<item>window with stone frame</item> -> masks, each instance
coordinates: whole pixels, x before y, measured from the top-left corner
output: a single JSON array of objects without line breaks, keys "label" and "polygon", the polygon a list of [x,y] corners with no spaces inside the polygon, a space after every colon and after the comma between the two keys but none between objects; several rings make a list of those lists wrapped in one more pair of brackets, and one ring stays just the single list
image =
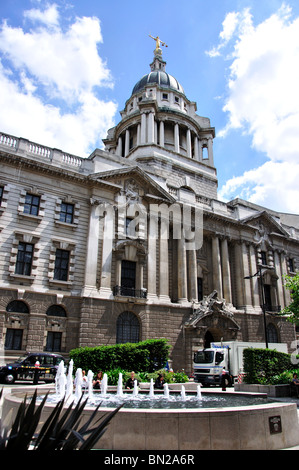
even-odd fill
[{"label": "window with stone frame", "polygon": [[74,229],[78,228],[79,220],[79,214],[80,204],[76,201],[69,195],[64,198],[57,198],[56,200],[54,218],[55,224],[59,225],[68,226]]},{"label": "window with stone frame", "polygon": [[18,212],[19,216],[35,218],[36,219],[40,219],[44,216],[46,200],[46,196],[37,188],[32,188],[29,190],[21,190],[21,196],[19,201]]},{"label": "window with stone frame", "polygon": [[6,185],[0,184],[0,212],[6,209],[8,200],[9,189],[9,185]]},{"label": "window with stone frame", "polygon": [[45,350],[51,352],[59,352],[61,351],[62,337],[62,332],[52,331],[48,331],[47,336],[46,345]]},{"label": "window with stone frame", "polygon": [[5,336],[5,340],[4,349],[7,350],[20,350],[22,349],[23,329],[7,328]]},{"label": "window with stone frame", "polygon": [[39,215],[40,199],[40,197],[41,196],[28,193],[27,193],[25,197],[24,210],[24,214],[28,214],[32,215],[37,216]]},{"label": "window with stone frame", "polygon": [[131,343],[135,343],[140,341],[140,326],[139,321],[135,314],[129,311],[125,311],[118,316],[117,322],[116,341],[117,344],[130,342]]},{"label": "window with stone frame", "polygon": [[75,249],[76,245],[74,241],[71,240],[55,238],[52,241],[49,260],[48,275],[49,282],[54,284],[57,283],[61,284],[67,287],[71,287],[73,280],[74,282],[75,262]]},{"label": "window with stone frame", "polygon": [[57,248],[56,251],[56,255],[54,271],[54,279],[57,280],[64,281],[68,281],[68,275],[69,263],[70,253],[68,250],[64,250]]},{"label": "window with stone frame", "polygon": [[293,258],[288,258],[288,270],[291,274],[292,273],[296,272],[295,263],[295,259]]},{"label": "window with stone frame", "polygon": [[23,232],[15,231],[15,237],[13,241],[11,252],[9,269],[9,273],[10,277],[19,277],[21,276],[24,280],[31,281],[33,280],[37,273],[38,265],[39,243],[39,235],[32,232],[30,233],[26,231]]},{"label": "window with stone frame", "polygon": [[62,222],[70,224],[72,224],[74,219],[74,204],[66,203],[67,202],[62,202],[61,205],[60,216],[59,221]]},{"label": "window with stone frame", "polygon": [[15,274],[23,275],[26,276],[30,276],[31,272],[33,257],[34,245],[30,243],[19,242],[19,244],[16,263],[15,270]]},{"label": "window with stone frame", "polygon": [[27,314],[29,313],[29,309],[27,304],[24,301],[20,300],[11,300],[13,301],[9,302],[6,308],[6,312],[12,313],[23,313]]}]

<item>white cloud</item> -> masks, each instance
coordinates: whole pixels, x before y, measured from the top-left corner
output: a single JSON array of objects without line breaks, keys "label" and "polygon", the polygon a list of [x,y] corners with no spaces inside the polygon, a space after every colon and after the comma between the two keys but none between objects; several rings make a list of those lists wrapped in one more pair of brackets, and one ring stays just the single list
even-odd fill
[{"label": "white cloud", "polygon": [[43,144],[56,147],[83,156],[89,154],[96,144],[101,145],[100,138],[106,137],[106,130],[113,126],[117,105],[110,101],[104,101],[99,98],[100,87],[112,87],[113,83],[109,69],[98,53],[98,44],[103,42],[99,20],[95,18],[78,18],[66,28],[61,22],[57,5],[48,5],[44,11],[36,9],[27,11],[23,14],[27,20],[33,21],[33,27],[27,32],[20,28],[11,27],[4,21],[0,29],[0,52],[2,52],[2,65],[0,69],[0,85],[1,89],[0,102],[1,109],[0,122],[0,130],[19,136],[22,136]]},{"label": "white cloud", "polygon": [[[245,195],[250,201],[269,206],[274,209],[298,212],[296,203],[299,198],[298,180],[299,172],[298,152],[299,146],[299,96],[298,92],[299,74],[299,18],[291,19],[291,9],[284,4],[277,12],[255,27],[249,9],[235,15],[239,22],[231,30],[232,34],[227,36],[223,31],[223,37],[229,37],[233,42],[228,90],[228,95],[223,109],[230,116],[226,127],[217,134],[221,137],[228,137],[230,129],[239,129],[252,137],[252,147],[256,150],[264,153],[268,160],[264,165],[231,179],[221,188],[219,195],[225,199]],[[222,49],[220,41],[218,52]]]},{"label": "white cloud", "polygon": [[59,22],[59,17],[58,6],[55,4],[51,5],[47,5],[47,8],[43,11],[36,9],[26,10],[24,13],[24,17],[32,21],[40,22],[48,25],[49,26],[58,26]]}]

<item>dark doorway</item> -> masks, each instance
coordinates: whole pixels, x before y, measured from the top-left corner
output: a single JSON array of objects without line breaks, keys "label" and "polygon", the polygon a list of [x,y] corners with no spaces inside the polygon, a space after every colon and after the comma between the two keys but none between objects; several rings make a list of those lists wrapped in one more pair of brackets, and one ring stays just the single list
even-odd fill
[{"label": "dark doorway", "polygon": [[214,340],[214,338],[210,331],[207,331],[205,335],[204,342],[204,348],[210,348],[211,344]]}]

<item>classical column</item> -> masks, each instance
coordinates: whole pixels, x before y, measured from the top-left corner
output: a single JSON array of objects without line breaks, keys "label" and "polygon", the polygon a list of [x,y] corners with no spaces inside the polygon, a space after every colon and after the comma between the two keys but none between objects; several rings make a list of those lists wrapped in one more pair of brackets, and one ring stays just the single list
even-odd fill
[{"label": "classical column", "polygon": [[137,145],[141,144],[140,143],[141,126],[140,122],[137,126]]},{"label": "classical column", "polygon": [[187,129],[186,139],[187,143],[187,155],[190,159],[192,157],[192,153],[191,136],[191,130],[189,129]]},{"label": "classical column", "polygon": [[146,120],[146,115],[143,111],[143,113],[141,113],[141,131],[140,135],[141,143],[142,144],[146,143],[146,133],[147,135],[146,128],[146,124],[147,118]]},{"label": "classical column", "polygon": [[[286,257],[284,252],[282,252],[281,255],[281,271],[283,276],[287,275],[288,273],[287,266],[287,262]],[[291,301],[291,298],[289,290],[287,290],[284,286],[284,294],[285,306],[289,305]]]},{"label": "classical column", "polygon": [[186,255],[185,240],[185,238],[178,239],[178,302],[180,303],[184,303],[188,301],[187,294],[187,264]]},{"label": "classical column", "polygon": [[241,256],[243,267],[243,275],[242,275],[244,282],[244,306],[247,310],[249,306],[252,306],[251,295],[251,286],[250,279],[245,279],[243,278],[251,276],[250,265],[249,265],[247,244],[243,242],[242,245],[242,249]]},{"label": "classical column", "polygon": [[125,158],[128,155],[129,151],[130,135],[129,129],[126,129],[125,134]]},{"label": "classical column", "polygon": [[208,140],[208,156],[210,165],[214,166],[213,149],[213,141],[211,136]]},{"label": "classical column", "polygon": [[159,129],[159,143],[161,147],[164,147],[165,143],[165,139],[164,135],[165,137],[164,130],[164,121],[161,120],[160,122]]},{"label": "classical column", "polygon": [[112,257],[112,251],[114,235],[114,210],[112,206],[107,206],[105,212],[102,237],[103,237],[102,244],[102,261],[101,266],[100,289],[100,296],[106,298],[111,298],[112,294],[111,285],[111,279]]},{"label": "classical column", "polygon": [[[258,276],[256,276],[251,278],[250,282],[253,296],[253,306],[256,308],[260,309],[261,302],[259,285],[260,281]],[[255,249],[253,245],[249,245],[250,266],[250,275],[253,276],[256,274],[257,270],[257,265]],[[245,281],[248,282],[250,281]]]},{"label": "classical column", "polygon": [[179,124],[177,123],[175,123],[174,128],[174,138],[175,148],[175,152],[180,153],[180,147],[179,130]]},{"label": "classical column", "polygon": [[282,310],[285,306],[285,302],[284,298],[283,285],[284,281],[283,280],[283,275],[281,263],[281,257],[279,252],[275,250],[274,255],[274,259],[275,271],[278,278],[277,281],[277,289],[278,305],[280,305]]},{"label": "classical column", "polygon": [[202,141],[199,141],[199,147],[198,145],[199,155],[199,161],[202,162],[203,160],[203,148]]},{"label": "classical column", "polygon": [[157,240],[158,226],[156,217],[151,214],[149,218],[148,229],[148,245],[147,268],[147,297],[149,301],[157,299],[156,282],[156,276],[157,262],[156,258]]},{"label": "classical column", "polygon": [[229,259],[228,246],[227,239],[225,238],[221,240],[221,258],[222,276],[223,296],[227,303],[232,303],[231,283],[230,266]]},{"label": "classical column", "polygon": [[240,242],[236,241],[234,245],[235,270],[235,278],[236,292],[235,290],[237,308],[241,308],[244,307],[245,302],[244,301],[243,288],[244,290],[244,277],[243,273],[242,256],[242,247]]},{"label": "classical column", "polygon": [[199,137],[195,136],[194,141],[194,159],[198,161],[199,161],[199,143],[198,138]]},{"label": "classical column", "polygon": [[83,292],[82,296],[88,296],[92,291],[97,289],[97,269],[98,259],[99,237],[99,216],[97,212],[99,202],[91,198],[90,201],[91,207],[90,211],[89,224],[89,232],[87,242],[86,264],[85,267],[85,279]]},{"label": "classical column", "polygon": [[187,250],[188,264],[188,277],[189,295],[189,299],[192,303],[192,301],[197,302],[198,300],[197,278],[197,265],[196,250]]},{"label": "classical column", "polygon": [[155,132],[155,128],[154,113],[152,112],[151,111],[148,115],[148,143],[154,143]]},{"label": "classical column", "polygon": [[163,234],[160,233],[160,238],[159,242],[160,246],[159,269],[159,300],[163,302],[170,302],[169,293],[169,271],[168,248],[168,238],[163,238]]},{"label": "classical column", "polygon": [[216,236],[212,238],[212,256],[213,278],[213,289],[216,289],[218,294],[219,298],[223,298],[222,286],[221,265],[220,251],[219,242],[219,238]]},{"label": "classical column", "polygon": [[119,136],[118,141],[117,151],[116,152],[118,156],[122,156],[122,138],[123,137]]}]

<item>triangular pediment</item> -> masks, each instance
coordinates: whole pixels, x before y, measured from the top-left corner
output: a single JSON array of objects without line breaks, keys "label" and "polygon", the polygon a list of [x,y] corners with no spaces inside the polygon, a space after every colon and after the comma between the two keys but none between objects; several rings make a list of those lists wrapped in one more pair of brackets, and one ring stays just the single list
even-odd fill
[{"label": "triangular pediment", "polygon": [[150,201],[174,203],[175,199],[170,195],[166,189],[165,189],[154,180],[137,165],[135,166],[125,167],[118,169],[98,173],[92,177],[97,180],[112,183],[123,188],[123,190],[127,197],[133,201],[135,199],[144,198]]},{"label": "triangular pediment", "polygon": [[272,235],[276,235],[285,237],[289,237],[288,233],[273,216],[266,211],[261,211],[257,213],[243,219],[241,221],[243,224],[256,230],[256,237],[264,238],[265,236]]}]

